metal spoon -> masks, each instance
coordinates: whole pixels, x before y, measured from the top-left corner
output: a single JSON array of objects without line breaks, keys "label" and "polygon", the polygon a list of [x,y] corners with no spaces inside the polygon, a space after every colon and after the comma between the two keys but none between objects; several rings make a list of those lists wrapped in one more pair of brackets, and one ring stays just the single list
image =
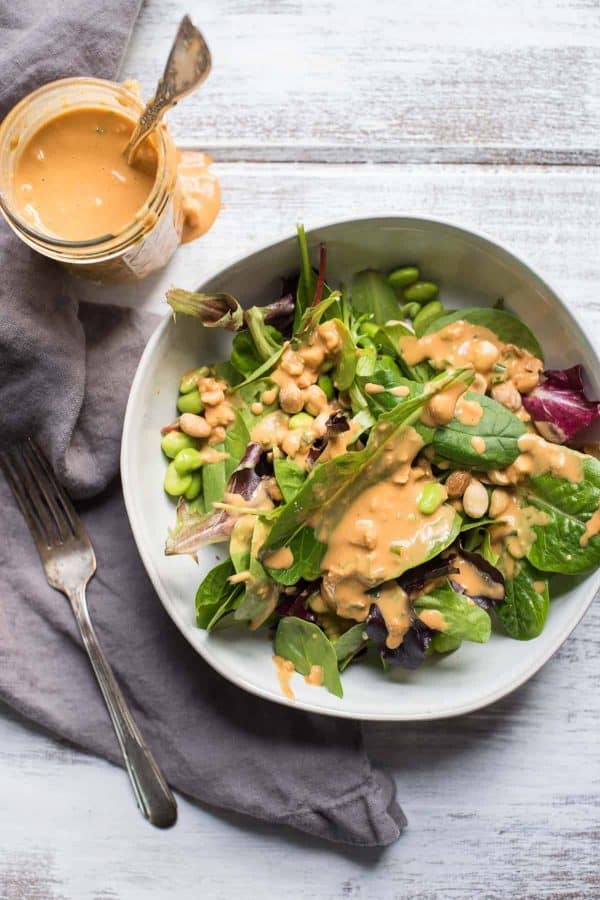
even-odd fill
[{"label": "metal spoon", "polygon": [[124,151],[128,164],[132,164],[137,149],[150,132],[154,130],[166,111],[201,84],[209,75],[211,68],[211,53],[201,33],[192,23],[186,14],[181,21],[162,76],[158,83],[154,97],[148,102]]}]

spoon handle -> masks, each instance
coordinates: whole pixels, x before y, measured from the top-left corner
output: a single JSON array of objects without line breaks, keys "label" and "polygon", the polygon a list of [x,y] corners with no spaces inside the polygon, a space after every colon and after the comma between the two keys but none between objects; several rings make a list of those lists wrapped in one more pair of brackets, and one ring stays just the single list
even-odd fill
[{"label": "spoon handle", "polygon": [[209,75],[212,63],[210,51],[200,31],[194,25],[186,14],[181,21],[166,64],[162,77],[159,81],[153,98],[148,102],[124,151],[128,164],[132,164],[137,149],[144,139],[156,126],[166,111],[203,82]]}]

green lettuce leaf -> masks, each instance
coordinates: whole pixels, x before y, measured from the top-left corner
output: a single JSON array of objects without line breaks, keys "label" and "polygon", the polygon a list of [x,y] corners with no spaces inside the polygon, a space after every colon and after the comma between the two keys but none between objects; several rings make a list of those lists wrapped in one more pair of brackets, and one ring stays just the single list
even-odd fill
[{"label": "green lettuce leaf", "polygon": [[305,676],[309,674],[312,666],[317,665],[321,666],[323,671],[323,683],[327,690],[339,698],[343,697],[343,690],[339,676],[336,652],[332,644],[323,632],[314,624],[295,617],[285,617],[280,620],[276,633],[274,648],[277,655],[292,662],[296,671]]}]

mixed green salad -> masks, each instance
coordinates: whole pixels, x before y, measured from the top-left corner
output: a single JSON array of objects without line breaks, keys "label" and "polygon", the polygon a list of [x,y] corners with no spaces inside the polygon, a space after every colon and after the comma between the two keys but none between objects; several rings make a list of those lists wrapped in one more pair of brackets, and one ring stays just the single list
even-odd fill
[{"label": "mixed green salad", "polygon": [[326,281],[326,247],[321,245],[318,270],[312,270],[304,228],[298,227],[299,274],[283,283],[281,295],[266,306],[244,309],[233,295],[169,290],[167,298],[175,314],[198,317],[206,328],[222,328],[234,333],[230,359],[184,373],[180,382],[176,419],[163,428],[161,447],[167,461],[164,488],[177,502],[176,522],[166,542],[166,554],[195,554],[208,543],[227,542],[228,554],[204,578],[195,595],[197,626],[208,631],[229,626],[269,627],[283,688],[293,670],[342,697],[340,674],[350,663],[376,656],[384,666],[418,667],[429,655],[455,652],[463,641],[487,642],[494,624],[512,638],[525,641],[539,635],[547,618],[552,574],[576,575],[600,564],[600,464],[593,454],[575,449],[576,434],[600,415],[600,404],[586,398],[582,369],[544,370],[543,350],[527,325],[497,302],[493,308],[444,309],[437,284],[423,279],[417,265],[404,265],[390,272],[358,271],[350,286],[335,288]]}]

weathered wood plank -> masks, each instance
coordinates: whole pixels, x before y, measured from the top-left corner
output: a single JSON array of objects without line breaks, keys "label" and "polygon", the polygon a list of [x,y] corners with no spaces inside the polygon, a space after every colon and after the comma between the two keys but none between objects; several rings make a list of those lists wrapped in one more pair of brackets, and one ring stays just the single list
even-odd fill
[{"label": "weathered wood plank", "polygon": [[[463,0],[442,0],[428,5],[416,0],[381,0],[367,5],[357,0],[293,0],[256,3],[251,0],[207,0],[193,12],[214,53],[214,69],[206,85],[170,115],[174,131],[182,143],[204,146],[220,160],[533,163],[596,164],[600,161],[597,136],[600,131],[600,18],[595,0],[536,0],[525,5],[520,0],[480,3]],[[146,92],[154,88],[179,17],[191,7],[187,0],[146,0],[123,66],[124,76],[139,78]]]}]

